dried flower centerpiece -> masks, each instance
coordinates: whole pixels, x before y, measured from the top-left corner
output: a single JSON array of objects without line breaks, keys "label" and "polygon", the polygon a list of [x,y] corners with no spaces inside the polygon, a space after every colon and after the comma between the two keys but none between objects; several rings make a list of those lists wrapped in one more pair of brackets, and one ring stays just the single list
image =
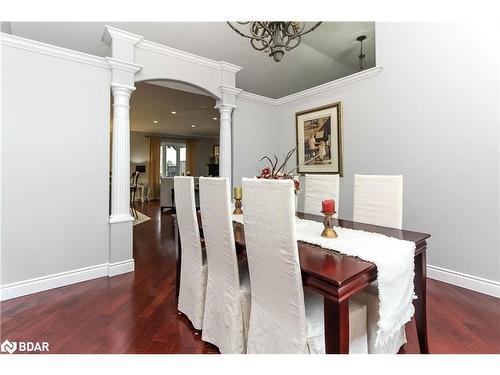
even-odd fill
[{"label": "dried flower centerpiece", "polygon": [[295,190],[295,194],[298,195],[300,191],[300,183],[298,174],[295,173],[298,167],[295,167],[291,170],[287,172],[286,169],[287,163],[292,155],[297,150],[294,148],[288,152],[283,162],[278,167],[279,161],[276,155],[273,155],[274,161],[269,157],[267,156],[262,157],[260,161],[266,160],[270,163],[270,167],[263,168],[257,178],[272,179],[290,179],[294,181]]}]

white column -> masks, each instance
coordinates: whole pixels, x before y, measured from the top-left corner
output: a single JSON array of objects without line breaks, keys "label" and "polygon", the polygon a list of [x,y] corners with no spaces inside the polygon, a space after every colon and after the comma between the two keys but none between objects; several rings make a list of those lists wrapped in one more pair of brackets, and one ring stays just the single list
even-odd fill
[{"label": "white column", "polygon": [[231,121],[231,114],[233,110],[234,106],[228,105],[219,105],[217,107],[220,113],[220,127],[219,150],[219,177],[225,177],[231,179],[232,171],[231,163],[232,157],[232,153],[231,128],[232,130]]},{"label": "white column", "polygon": [[112,157],[112,187],[111,210],[110,223],[114,223],[134,220],[130,213],[130,131],[129,102],[131,94],[136,88],[114,83],[111,85],[113,97],[113,112]]}]

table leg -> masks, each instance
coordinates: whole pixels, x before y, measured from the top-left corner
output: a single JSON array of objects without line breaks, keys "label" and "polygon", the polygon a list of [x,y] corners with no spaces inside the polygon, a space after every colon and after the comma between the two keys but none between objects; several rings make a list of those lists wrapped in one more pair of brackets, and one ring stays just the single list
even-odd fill
[{"label": "table leg", "polygon": [[179,234],[178,226],[176,218],[173,218],[174,230],[175,231],[174,236],[175,240],[176,262],[176,300],[178,300],[180,287],[180,283],[181,261],[181,248]]},{"label": "table leg", "polygon": [[415,318],[419,345],[421,354],[429,354],[427,327],[426,300],[426,249],[424,249],[420,254],[415,257],[415,276],[414,280],[415,286],[415,291],[418,298],[413,301],[415,309]]},{"label": "table leg", "polygon": [[324,316],[325,338],[325,346],[327,354],[349,354],[349,303],[348,299],[341,301],[343,302],[334,301],[324,298]]}]

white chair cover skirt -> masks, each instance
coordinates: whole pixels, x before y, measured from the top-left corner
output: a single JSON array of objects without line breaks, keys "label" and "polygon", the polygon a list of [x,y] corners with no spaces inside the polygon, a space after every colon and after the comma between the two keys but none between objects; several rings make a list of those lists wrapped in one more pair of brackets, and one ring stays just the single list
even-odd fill
[{"label": "white chair cover skirt", "polygon": [[305,174],[305,189],[304,212],[310,214],[321,215],[321,201],[327,199],[334,199],[335,201],[337,213],[333,216],[338,218],[339,206],[339,175]]},{"label": "white chair cover skirt", "polygon": [[401,229],[402,228],[403,200],[403,176],[354,175],[354,197],[353,220],[359,222]]},{"label": "white chair cover skirt", "polygon": [[[297,245],[293,182],[289,180],[268,180],[243,178],[243,187],[245,198],[244,212],[245,238],[251,285],[252,304],[249,327],[247,349],[247,353],[324,353],[323,300],[321,296],[309,291],[304,294]],[[367,352],[366,313],[363,306],[353,303],[351,307],[353,332],[357,337],[350,340],[355,351]]]},{"label": "white chair cover skirt", "polygon": [[207,267],[204,258],[201,244],[195,202],[193,177],[179,177],[174,177],[174,190],[176,205],[176,212],[179,230],[181,246],[181,270],[178,303],[178,310],[185,314],[189,318],[195,329],[201,330],[203,327],[203,321],[207,276]]},{"label": "white chair cover skirt", "polygon": [[217,346],[222,354],[238,354],[246,352],[246,332],[250,311],[250,290],[247,270],[241,274],[243,287],[240,287],[240,276],[235,245],[231,209],[229,180],[225,178],[208,178],[200,177],[200,205],[208,268],[207,288],[203,324],[202,339]]}]

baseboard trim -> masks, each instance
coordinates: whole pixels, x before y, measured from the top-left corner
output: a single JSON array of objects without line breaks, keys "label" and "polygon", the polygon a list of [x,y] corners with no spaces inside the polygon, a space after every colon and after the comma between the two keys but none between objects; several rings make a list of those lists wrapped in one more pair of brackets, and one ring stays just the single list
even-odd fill
[{"label": "baseboard trim", "polygon": [[134,271],[135,267],[134,259],[130,259],[128,260],[114,263],[110,263],[109,266],[109,273],[108,271],[109,277],[110,277],[125,273],[132,272]]},{"label": "baseboard trim", "polygon": [[31,294],[61,287],[97,278],[109,276],[110,277],[134,271],[134,258],[129,260],[113,263],[107,263],[73,270],[18,282],[0,286],[0,301],[3,301]]},{"label": "baseboard trim", "polygon": [[0,301],[2,301],[18,297],[43,291],[81,282],[101,277],[108,276],[108,265],[107,263],[55,274],[45,276],[4,285],[0,287]]},{"label": "baseboard trim", "polygon": [[440,281],[488,295],[498,298],[500,298],[500,282],[479,277],[431,265],[427,265],[427,276],[432,279]]}]

